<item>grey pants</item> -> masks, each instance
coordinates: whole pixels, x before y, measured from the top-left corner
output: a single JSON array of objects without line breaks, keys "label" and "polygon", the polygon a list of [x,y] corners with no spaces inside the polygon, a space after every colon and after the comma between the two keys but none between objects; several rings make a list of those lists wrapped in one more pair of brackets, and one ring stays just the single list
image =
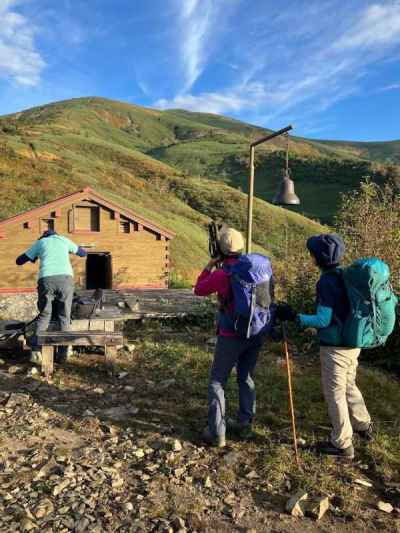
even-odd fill
[{"label": "grey pants", "polygon": [[323,391],[332,425],[331,441],[333,445],[342,449],[346,448],[352,444],[353,430],[364,430],[368,428],[371,420],[362,395],[356,384],[356,375],[360,350],[343,347],[321,346],[320,350],[321,370]]},{"label": "grey pants", "polygon": [[257,337],[246,340],[235,337],[218,336],[208,387],[208,424],[211,434],[215,437],[225,435],[226,428],[225,417],[225,397],[224,390],[231,371],[236,365],[239,393],[239,400],[238,421],[244,424],[251,424],[256,409],[256,397],[253,376],[258,354],[262,345],[262,339]]},{"label": "grey pants", "polygon": [[40,278],[38,282],[38,304],[39,316],[36,325],[36,335],[40,332],[47,331],[52,317],[53,305],[53,301],[55,306],[55,314],[61,331],[66,331],[70,328],[71,318],[71,310],[74,291],[74,281],[72,276],[61,275]]}]

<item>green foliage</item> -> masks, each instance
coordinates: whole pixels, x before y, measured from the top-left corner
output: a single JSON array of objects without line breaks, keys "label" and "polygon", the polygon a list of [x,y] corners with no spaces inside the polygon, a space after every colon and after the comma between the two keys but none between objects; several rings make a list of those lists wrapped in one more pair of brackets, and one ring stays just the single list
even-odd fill
[{"label": "green foliage", "polygon": [[[337,218],[337,227],[346,242],[348,262],[360,257],[376,256],[388,263],[391,269],[391,278],[394,289],[400,296],[400,194],[396,184],[389,182],[381,187],[367,179],[361,185],[360,189],[343,197],[343,202]],[[398,321],[395,330],[385,347],[374,350],[364,350],[364,357],[369,360],[388,369],[400,372],[400,360],[398,356],[400,349],[400,329]]]}]

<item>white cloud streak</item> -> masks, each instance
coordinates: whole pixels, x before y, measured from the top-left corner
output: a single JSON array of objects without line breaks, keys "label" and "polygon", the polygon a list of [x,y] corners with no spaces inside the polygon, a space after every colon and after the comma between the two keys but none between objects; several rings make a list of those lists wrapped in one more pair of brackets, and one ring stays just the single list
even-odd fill
[{"label": "white cloud streak", "polygon": [[182,34],[181,55],[181,59],[184,72],[184,85],[181,92],[186,93],[191,89],[202,72],[207,60],[208,54],[206,46],[208,40],[215,20],[215,4],[213,0],[183,0],[182,9],[180,16],[180,23]]},{"label": "white cloud streak", "polygon": [[27,86],[34,86],[39,84],[41,72],[45,67],[45,62],[35,47],[35,36],[36,28],[32,26],[27,18],[15,11],[18,1],[16,0],[0,0],[0,75],[15,82],[20,85]]},{"label": "white cloud streak", "polygon": [[[207,66],[205,48],[211,17],[203,12],[198,33],[194,33],[193,41],[187,39],[185,61],[187,76],[184,90],[169,99],[158,100],[155,105],[161,108],[180,108],[217,113],[244,114],[258,118],[265,123],[283,114],[287,115],[299,107],[321,111],[326,109],[334,103],[358,91],[362,79],[373,65],[388,58],[389,53],[400,45],[400,0],[384,0],[366,5],[360,0],[358,7],[333,0],[326,3],[325,12],[319,3],[309,6],[307,16],[303,12],[291,11],[289,23],[285,24],[285,14],[274,17],[266,8],[263,14],[257,13],[254,21],[260,20],[264,38],[259,36],[255,22],[251,42],[239,41],[246,53],[242,55],[237,82],[215,90],[196,93],[192,90],[194,82]],[[187,20],[198,20],[200,6],[209,6],[212,0],[186,0],[184,14]],[[301,33],[294,31],[296,27],[302,27]]]}]

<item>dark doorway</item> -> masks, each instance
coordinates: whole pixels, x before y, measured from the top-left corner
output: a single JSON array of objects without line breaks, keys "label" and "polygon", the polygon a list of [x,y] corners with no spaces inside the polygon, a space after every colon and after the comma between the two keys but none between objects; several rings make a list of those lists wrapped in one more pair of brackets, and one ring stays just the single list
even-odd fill
[{"label": "dark doorway", "polygon": [[112,289],[112,269],[111,254],[106,252],[104,253],[88,253],[86,264],[86,289],[95,289],[99,288],[108,289]]}]

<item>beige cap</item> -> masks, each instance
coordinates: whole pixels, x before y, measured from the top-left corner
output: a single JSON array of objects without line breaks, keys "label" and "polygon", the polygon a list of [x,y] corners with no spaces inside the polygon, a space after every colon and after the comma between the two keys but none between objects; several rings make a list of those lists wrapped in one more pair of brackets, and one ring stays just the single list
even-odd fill
[{"label": "beige cap", "polygon": [[228,255],[238,253],[244,248],[244,240],[242,234],[238,231],[232,228],[226,228],[220,234],[218,242],[221,250],[224,255]]}]

